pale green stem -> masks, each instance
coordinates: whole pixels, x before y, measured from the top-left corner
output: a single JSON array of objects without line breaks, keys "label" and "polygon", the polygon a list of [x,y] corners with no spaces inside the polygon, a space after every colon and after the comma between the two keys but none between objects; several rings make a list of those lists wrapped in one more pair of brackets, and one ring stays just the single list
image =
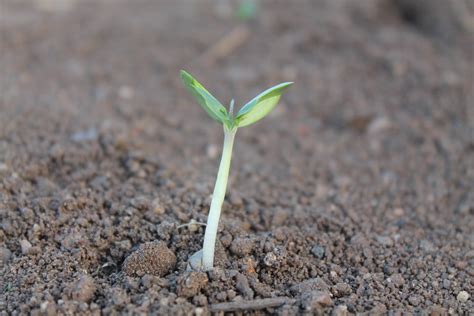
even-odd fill
[{"label": "pale green stem", "polygon": [[213,267],[216,239],[221,209],[225,196],[231,161],[232,151],[236,129],[225,130],[223,149],[221,160],[214,189],[204,237],[203,252],[202,262],[204,271],[212,270]]}]

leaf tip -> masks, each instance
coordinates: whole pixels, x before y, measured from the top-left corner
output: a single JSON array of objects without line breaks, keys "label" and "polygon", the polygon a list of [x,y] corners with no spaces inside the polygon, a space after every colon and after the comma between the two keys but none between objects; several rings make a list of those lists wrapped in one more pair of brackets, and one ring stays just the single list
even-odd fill
[{"label": "leaf tip", "polygon": [[290,86],[294,84],[294,82],[285,82],[280,84],[281,88],[285,88]]},{"label": "leaf tip", "polygon": [[180,70],[180,76],[183,81],[188,81],[192,80],[192,76],[187,72],[184,70]]}]

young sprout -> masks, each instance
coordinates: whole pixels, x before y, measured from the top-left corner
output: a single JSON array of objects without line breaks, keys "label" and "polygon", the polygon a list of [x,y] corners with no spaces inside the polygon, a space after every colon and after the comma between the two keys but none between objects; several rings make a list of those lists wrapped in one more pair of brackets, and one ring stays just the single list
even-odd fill
[{"label": "young sprout", "polygon": [[231,160],[232,151],[235,135],[238,128],[250,125],[265,117],[277,104],[285,88],[291,85],[293,82],[285,82],[268,89],[261,93],[245,105],[234,116],[233,112],[234,100],[230,102],[229,111],[196,80],[186,71],[182,70],[181,75],[182,80],[187,89],[196,99],[201,106],[209,115],[209,116],[223,125],[224,133],[224,141],[222,155],[213,194],[205,232],[203,248],[190,257],[188,268],[195,270],[207,271],[213,268],[215,246],[219,220],[223,201],[225,196]]}]

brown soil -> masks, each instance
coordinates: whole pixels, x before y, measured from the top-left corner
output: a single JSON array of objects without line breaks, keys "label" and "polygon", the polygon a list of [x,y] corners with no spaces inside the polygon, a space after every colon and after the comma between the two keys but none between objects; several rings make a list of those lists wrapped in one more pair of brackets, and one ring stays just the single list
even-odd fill
[{"label": "brown soil", "polygon": [[[181,315],[238,310],[251,314],[358,313],[407,312],[441,314],[465,314],[474,313],[474,174],[473,31],[469,1],[404,1],[374,0],[262,1],[257,19],[241,22],[226,9],[225,1],[89,1],[5,0],[1,3],[0,108],[0,314],[88,314],[147,313]],[[235,96],[239,105],[273,83],[291,80],[296,82],[270,117],[238,132],[216,256],[216,269],[208,273],[186,272],[187,258],[201,247],[204,227],[195,224],[177,228],[191,221],[205,222],[218,163],[223,132],[186,93],[177,76],[180,68],[187,69],[224,102]]]}]

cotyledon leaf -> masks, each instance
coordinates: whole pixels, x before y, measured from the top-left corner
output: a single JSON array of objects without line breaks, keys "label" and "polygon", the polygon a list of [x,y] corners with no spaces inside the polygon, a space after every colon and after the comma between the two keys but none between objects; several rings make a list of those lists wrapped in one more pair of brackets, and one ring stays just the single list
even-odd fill
[{"label": "cotyledon leaf", "polygon": [[227,112],[224,106],[211,94],[195,79],[191,75],[185,71],[181,69],[181,78],[185,86],[190,93],[195,97],[197,101],[206,112],[215,120],[221,123],[226,125],[230,124],[228,118]]},{"label": "cotyledon leaf", "polygon": [[246,126],[254,123],[258,121],[267,115],[275,107],[279,100],[285,88],[294,83],[292,82],[286,82],[277,85],[268,89],[261,93],[253,99],[240,109],[236,116],[235,121],[237,126],[240,127]]}]

